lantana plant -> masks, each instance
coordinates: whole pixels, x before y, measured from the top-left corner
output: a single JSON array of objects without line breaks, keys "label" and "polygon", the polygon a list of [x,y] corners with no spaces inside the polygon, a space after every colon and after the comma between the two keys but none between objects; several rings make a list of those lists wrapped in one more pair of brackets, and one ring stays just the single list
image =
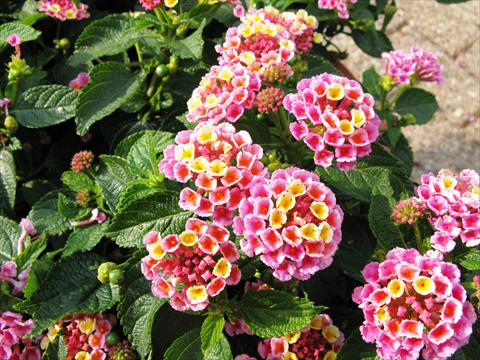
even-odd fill
[{"label": "lantana plant", "polygon": [[[393,49],[386,30],[397,9],[395,0],[216,1],[154,0],[127,1],[29,0],[0,2],[0,57],[3,68],[0,80],[0,359],[131,360],[135,359],[308,360],[399,359],[403,360],[476,359],[479,353],[480,269],[480,180],[477,163],[461,171],[444,169],[412,178],[413,153],[401,128],[428,123],[438,108],[434,95],[421,88],[425,81],[439,87],[448,77],[436,55],[413,43],[410,49]],[[342,61],[348,54],[335,43],[338,34],[350,35],[358,47],[370,56],[384,60],[383,68],[365,67],[362,79],[354,79]]]}]

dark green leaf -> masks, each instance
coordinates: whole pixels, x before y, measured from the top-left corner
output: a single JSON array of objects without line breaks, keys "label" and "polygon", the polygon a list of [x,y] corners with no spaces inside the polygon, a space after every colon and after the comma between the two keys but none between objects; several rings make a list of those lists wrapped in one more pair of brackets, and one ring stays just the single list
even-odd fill
[{"label": "dark green leaf", "polygon": [[40,199],[40,201],[33,206],[28,216],[31,220],[38,232],[46,232],[52,235],[60,235],[66,231],[69,227],[69,223],[67,219],[60,214],[58,208],[58,196],[60,192],[58,190],[54,190]]},{"label": "dark green leaf", "polygon": [[255,292],[251,291],[246,293],[237,305],[236,314],[239,318],[245,321],[254,334],[264,338],[283,336],[287,334],[301,329],[306,326],[319,311],[315,305],[307,299],[294,296],[290,294],[278,291],[268,290]]},{"label": "dark green leaf", "polygon": [[116,205],[119,210],[129,206],[133,202],[141,199],[155,194],[159,194],[163,192],[163,184],[159,184],[152,181],[148,179],[138,179],[131,181],[127,184],[118,197],[118,201]]},{"label": "dark green leaf", "polygon": [[13,212],[15,203],[17,182],[16,179],[16,173],[15,162],[13,157],[11,153],[5,150],[0,150],[0,214],[4,213],[9,214]]},{"label": "dark green leaf", "polygon": [[172,195],[154,194],[141,199],[136,200],[121,210],[113,220],[108,229],[109,234],[119,246],[126,247],[141,247],[144,235],[152,230],[159,231],[163,236],[167,234],[179,233],[184,230],[185,223],[192,215],[190,212],[182,210],[178,205],[178,198]]},{"label": "dark green leaf", "polygon": [[75,192],[81,191],[86,189],[90,191],[95,191],[95,186],[93,182],[87,174],[83,173],[77,173],[72,171],[68,171],[63,173],[61,179],[65,186],[66,186]]},{"label": "dark green leaf", "polygon": [[15,222],[7,218],[0,216],[0,263],[3,263],[7,261],[12,260],[16,257],[18,253],[17,248],[18,242],[21,232],[19,225]]},{"label": "dark green leaf", "polygon": [[457,260],[459,264],[465,268],[465,269],[473,271],[476,270],[480,270],[480,249],[476,248],[474,248],[460,255]]},{"label": "dark green leaf", "polygon": [[430,121],[434,114],[438,109],[438,104],[434,95],[431,93],[419,88],[410,88],[403,93],[397,101],[395,105],[395,111],[402,115],[412,114],[416,119],[416,124],[421,125]]},{"label": "dark green leaf", "polygon": [[15,106],[13,113],[19,123],[23,126],[31,128],[41,128],[46,127],[60,123],[74,117],[75,113],[76,103],[79,92],[72,90],[65,86],[59,85],[41,85],[27,90],[23,95],[23,101]]},{"label": "dark green leaf", "polygon": [[229,360],[233,359],[233,357],[229,342],[228,341],[224,334],[221,333],[217,342],[213,346],[208,348],[204,353],[204,360]]},{"label": "dark green leaf", "polygon": [[376,359],[376,353],[374,345],[365,343],[362,338],[359,331],[355,331],[355,332],[351,334],[343,345],[340,351],[337,355],[337,360],[349,360],[353,359],[364,360],[372,360]]},{"label": "dark green leaf", "polygon": [[381,57],[382,52],[387,52],[393,50],[392,44],[388,38],[384,33],[377,31],[373,29],[367,31],[363,31],[355,28],[352,32],[352,37],[358,47],[367,54],[374,57]]},{"label": "dark green leaf", "polygon": [[101,240],[104,234],[104,232],[108,224],[104,223],[103,224],[93,223],[95,224],[85,227],[81,227],[72,232],[68,238],[63,251],[62,257],[67,257],[72,255],[78,252],[85,252],[90,250],[94,248]]},{"label": "dark green leaf", "polygon": [[31,207],[45,195],[56,188],[56,186],[48,180],[36,179],[37,180],[32,180],[23,184],[21,190],[24,199]]},{"label": "dark green leaf", "polygon": [[18,298],[5,293],[0,290],[0,312],[13,311],[15,310],[12,308],[22,300]]},{"label": "dark green leaf", "polygon": [[47,237],[43,234],[38,239],[30,243],[21,253],[21,254],[16,257],[15,261],[17,265],[17,272],[23,271],[26,267],[32,264],[41,254],[46,248],[47,244]]},{"label": "dark green leaf", "polygon": [[42,360],[62,360],[66,359],[67,351],[67,347],[65,343],[65,341],[62,335],[63,334],[57,334],[57,335],[54,339],[54,340],[49,343],[44,353],[43,352]]},{"label": "dark green leaf", "polygon": [[368,92],[377,100],[381,100],[385,95],[385,91],[380,84],[380,77],[373,66],[363,72],[363,85]]},{"label": "dark green leaf", "polygon": [[206,23],[204,19],[195,32],[190,35],[184,39],[172,41],[166,44],[170,49],[172,53],[178,56],[183,59],[193,59],[197,60],[201,59],[203,51],[204,41],[202,34]]},{"label": "dark green leaf", "polygon": [[11,22],[0,25],[0,46],[3,46],[7,44],[7,40],[10,35],[15,34],[19,35],[22,43],[35,40],[42,34],[30,26],[23,24],[19,22]]},{"label": "dark green leaf", "polygon": [[164,360],[204,360],[201,348],[200,329],[195,329],[188,332],[174,341],[164,354]]},{"label": "dark green leaf", "polygon": [[127,66],[119,63],[110,62],[97,65],[91,70],[90,75],[91,79],[88,85],[83,89],[77,102],[76,113],[77,134],[84,135],[95,122],[109,115],[119,108],[134,95],[146,77],[146,73],[142,72],[132,73]]},{"label": "dark green leaf", "polygon": [[470,336],[469,343],[458,350],[455,353],[450,359],[451,360],[472,360],[477,359],[479,354],[480,354],[480,346],[478,338],[475,337],[475,332]]},{"label": "dark green leaf", "polygon": [[201,348],[204,354],[211,350],[219,341],[220,337],[222,334],[224,326],[224,318],[222,315],[214,314],[210,314],[204,321],[202,325],[201,332]]}]

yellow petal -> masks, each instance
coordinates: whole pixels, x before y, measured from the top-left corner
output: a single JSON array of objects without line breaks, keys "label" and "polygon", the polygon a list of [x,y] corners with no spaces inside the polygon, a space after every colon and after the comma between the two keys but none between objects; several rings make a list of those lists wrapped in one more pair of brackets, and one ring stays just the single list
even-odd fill
[{"label": "yellow petal", "polygon": [[319,202],[313,201],[310,207],[310,208],[315,217],[323,221],[323,220],[327,219],[327,218],[329,214],[329,209],[327,204],[323,202]]},{"label": "yellow petal", "polygon": [[187,246],[191,246],[195,245],[198,241],[198,236],[195,232],[188,230],[186,230],[179,235],[179,240],[183,245]]}]

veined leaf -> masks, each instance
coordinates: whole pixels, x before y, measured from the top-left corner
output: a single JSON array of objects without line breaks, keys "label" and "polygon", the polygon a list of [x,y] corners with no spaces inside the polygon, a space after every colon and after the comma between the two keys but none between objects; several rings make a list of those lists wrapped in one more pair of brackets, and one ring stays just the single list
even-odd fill
[{"label": "veined leaf", "polygon": [[35,30],[34,28],[28,25],[24,24],[20,22],[11,22],[0,25],[0,46],[3,46],[7,44],[7,40],[10,35],[15,34],[19,35],[22,43],[35,40],[41,35],[40,31]]},{"label": "veined leaf", "polygon": [[38,232],[46,232],[52,235],[59,235],[65,232],[69,227],[68,220],[60,214],[58,207],[58,195],[62,192],[55,190],[50,192],[43,197],[32,208],[28,216],[31,220]]},{"label": "veined leaf", "polygon": [[54,340],[49,343],[42,357],[42,360],[62,360],[66,358],[67,352],[67,345],[66,347],[65,341],[61,333],[59,333],[54,339]]},{"label": "veined leaf", "polygon": [[202,325],[201,332],[201,348],[204,354],[211,350],[219,341],[223,331],[224,325],[224,318],[222,315],[214,314],[210,314],[204,321]]},{"label": "veined leaf", "polygon": [[16,185],[17,187],[15,162],[13,157],[11,153],[5,150],[0,150],[0,214],[4,213],[9,214],[13,213],[14,209],[16,194]]},{"label": "veined leaf", "polygon": [[46,248],[47,244],[47,239],[46,235],[42,234],[39,239],[32,242],[16,257],[15,261],[17,265],[17,272],[23,271],[26,267],[32,264],[41,254]]},{"label": "veined leaf", "polygon": [[90,250],[94,248],[101,240],[104,234],[106,228],[108,224],[106,223],[100,224],[96,223],[89,226],[76,229],[72,232],[68,238],[63,251],[62,257],[67,257],[72,255],[78,252],[85,252]]},{"label": "veined leaf", "polygon": [[41,85],[27,90],[23,95],[23,102],[16,106],[13,113],[19,123],[23,126],[31,128],[42,128],[60,123],[74,117],[75,115],[76,102],[80,92],[72,90],[65,86],[59,85]]},{"label": "veined leaf", "polygon": [[95,191],[95,186],[93,182],[86,173],[79,173],[71,171],[67,171],[62,174],[61,179],[65,186],[66,186],[75,192],[81,191],[86,189],[90,191]]},{"label": "veined leaf", "polygon": [[457,258],[458,263],[466,269],[472,271],[476,270],[480,270],[480,249],[476,248],[473,248],[462,254]]},{"label": "veined leaf", "polygon": [[183,59],[192,59],[197,60],[201,59],[203,51],[204,44],[204,40],[202,34],[206,23],[205,18],[197,29],[190,35],[184,39],[172,41],[166,44],[173,54],[178,56]]},{"label": "veined leaf", "polygon": [[412,114],[416,120],[416,124],[421,125],[430,121],[434,114],[438,109],[438,104],[434,95],[431,93],[425,90],[417,88],[409,88],[400,96],[395,105],[395,111],[402,115]]},{"label": "veined leaf", "polygon": [[87,86],[83,89],[77,101],[76,114],[77,134],[84,135],[95,122],[109,115],[119,108],[134,95],[146,77],[146,73],[141,71],[136,73],[131,72],[128,67],[120,63],[109,62],[100,64],[94,67],[90,73],[91,80]]},{"label": "veined leaf", "polygon": [[164,360],[205,360],[201,350],[201,346],[200,329],[195,329],[188,332],[177,339],[176,339],[166,351],[164,355]]},{"label": "veined leaf", "polygon": [[0,216],[0,264],[10,260],[13,260],[18,253],[17,248],[18,240],[20,236],[21,232],[19,225],[15,222],[5,217]]}]

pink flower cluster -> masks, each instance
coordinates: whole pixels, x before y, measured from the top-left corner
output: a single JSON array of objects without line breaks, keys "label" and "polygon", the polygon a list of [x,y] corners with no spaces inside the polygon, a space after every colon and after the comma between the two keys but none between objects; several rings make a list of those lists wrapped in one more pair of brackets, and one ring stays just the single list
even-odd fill
[{"label": "pink flower cluster", "polygon": [[341,239],[341,224],[343,220],[343,212],[336,203],[336,198],[332,191],[320,182],[317,175],[308,171],[291,167],[286,169],[276,170],[272,175],[270,180],[257,181],[251,185],[249,196],[241,200],[239,207],[239,215],[234,219],[233,226],[235,234],[244,236],[240,243],[243,252],[248,256],[261,255],[261,260],[268,266],[274,269],[273,275],[281,281],[289,281],[292,277],[302,280],[307,280],[316,272],[327,267],[331,264],[333,255]]},{"label": "pink flower cluster", "polygon": [[365,320],[360,329],[363,339],[369,343],[376,343],[378,356],[386,360],[414,360],[420,358],[420,352],[424,360],[449,358],[459,348],[468,343],[476,317],[473,306],[467,300],[467,294],[460,281],[460,271],[455,264],[444,262],[442,254],[431,250],[422,256],[416,249],[395,248],[388,253],[385,261],[381,263],[375,262],[366,265],[362,273],[368,284],[355,289],[352,298],[363,311]]},{"label": "pink flower cluster", "polygon": [[479,174],[472,170],[464,170],[457,174],[445,169],[440,171],[437,176],[431,173],[422,175],[421,180],[421,184],[416,188],[417,197],[423,201],[430,213],[429,219],[435,230],[435,234],[430,238],[431,246],[442,252],[449,252],[453,250],[456,244],[455,239],[459,237],[468,248],[480,245],[480,179]]},{"label": "pink flower cluster", "polygon": [[349,17],[348,4],[354,4],[358,1],[356,0],[318,0],[318,7],[321,9],[336,10],[338,14],[339,17],[343,19],[348,19]]},{"label": "pink flower cluster", "polygon": [[252,108],[255,97],[255,92],[259,90],[261,86],[261,81],[258,74],[247,70],[242,64],[238,63],[234,65],[220,66],[215,65],[210,70],[202,79],[199,85],[193,92],[191,97],[187,103],[188,109],[187,119],[191,122],[207,122],[216,124],[226,120],[232,122],[236,122],[245,111],[243,110]]},{"label": "pink flower cluster", "polygon": [[304,141],[310,149],[315,152],[314,160],[316,165],[330,167],[335,157],[338,169],[345,170],[350,170],[355,167],[357,158],[367,156],[371,151],[371,143],[378,139],[380,121],[374,110],[374,99],[370,94],[364,93],[360,84],[353,80],[326,73],[301,81],[297,84],[297,93],[287,95],[284,100],[284,108],[292,113],[297,121],[290,125],[290,130],[295,139]]},{"label": "pink flower cluster", "polygon": [[77,173],[79,173],[85,170],[90,168],[92,164],[94,159],[94,155],[91,151],[85,150],[83,151],[78,152],[72,157],[71,164],[71,170]]},{"label": "pink flower cluster", "polygon": [[191,211],[198,215],[205,217],[213,216],[213,222],[223,225],[230,225],[233,218],[233,210],[237,209],[242,198],[248,195],[248,190],[253,179],[266,176],[266,170],[260,160],[263,156],[263,150],[259,145],[253,144],[250,135],[245,131],[236,132],[235,128],[230,124],[211,125],[202,123],[193,130],[179,132],[176,138],[176,144],[168,146],[164,152],[164,158],[159,165],[159,170],[169,179],[185,183],[191,180],[195,183],[196,190],[187,187],[182,190],[180,196],[180,205],[183,209]]},{"label": "pink flower cluster", "polygon": [[384,53],[382,55],[385,65],[385,72],[392,80],[396,84],[407,84],[414,79],[415,81],[436,82],[440,85],[443,81],[443,74],[442,76],[443,66],[438,61],[437,56],[433,53],[412,47],[411,52],[408,54],[402,50],[398,50]]},{"label": "pink flower cluster", "polygon": [[278,112],[278,109],[282,106],[283,100],[285,96],[285,92],[279,88],[275,87],[268,87],[258,92],[256,99],[256,105],[258,112],[262,113],[271,111],[272,112]]},{"label": "pink flower cluster", "polygon": [[154,10],[155,8],[160,6],[162,4],[162,0],[139,0],[140,3],[143,8],[150,11]]},{"label": "pink flower cluster", "polygon": [[152,282],[152,293],[159,298],[169,298],[171,307],[179,311],[189,310],[198,311],[205,309],[209,303],[209,298],[214,297],[221,293],[227,285],[235,285],[241,280],[241,272],[235,263],[239,258],[239,253],[234,243],[229,240],[230,234],[225,227],[208,223],[199,219],[191,218],[186,223],[185,231],[178,235],[171,235],[161,238],[155,230],[145,236],[144,241],[149,254],[142,259],[142,271],[145,277]]},{"label": "pink flower cluster", "polygon": [[423,201],[415,197],[409,197],[411,198],[401,200],[396,204],[392,213],[392,217],[396,225],[405,224],[413,224],[418,218],[422,217],[426,209],[426,206]]},{"label": "pink flower cluster", "polygon": [[41,0],[38,5],[38,11],[45,13],[51,17],[57,19],[61,21],[72,20],[82,20],[88,18],[90,15],[87,10],[88,10],[88,5],[81,3],[77,4],[71,0]]},{"label": "pink flower cluster", "polygon": [[25,287],[30,267],[27,268],[18,274],[17,273],[17,264],[13,261],[8,261],[0,267],[0,283],[3,281],[10,283],[13,287],[12,292],[15,296],[16,295],[20,294]]},{"label": "pink flower cluster", "polygon": [[41,341],[41,345],[44,350],[50,342],[54,340],[56,336],[63,336],[67,347],[67,351],[66,360],[106,360],[109,348],[107,341],[107,336],[111,331],[113,326],[115,326],[117,321],[114,316],[109,316],[99,313],[93,313],[91,314],[76,314],[68,317],[57,323],[50,326],[47,333]]},{"label": "pink flower cluster", "polygon": [[343,344],[344,340],[344,335],[333,323],[330,317],[325,314],[320,314],[312,321],[310,325],[297,332],[281,337],[268,339],[259,343],[258,347],[258,351],[262,359],[273,360],[293,360],[297,359],[308,360],[316,360],[320,359],[327,360],[335,360],[337,353]]},{"label": "pink flower cluster", "polygon": [[305,54],[313,46],[313,31],[319,26],[316,18],[307,14],[304,10],[300,10],[295,13],[291,12],[281,12],[271,6],[260,9],[250,8],[246,15],[243,8],[236,7],[236,12],[240,18],[241,24],[236,27],[232,27],[228,29],[225,42],[221,45],[217,45],[216,50],[220,55],[219,60],[220,65],[228,65],[240,63],[247,67],[249,71],[262,73],[270,66],[285,63],[292,59],[296,52]]},{"label": "pink flower cluster", "polygon": [[90,82],[90,78],[88,73],[84,72],[80,72],[76,77],[69,82],[69,87],[73,90],[81,90]]},{"label": "pink flower cluster", "polygon": [[0,359],[18,360],[22,359],[37,360],[41,360],[41,353],[39,348],[35,346],[33,340],[24,338],[34,326],[33,320],[29,320],[23,321],[21,313],[19,314],[7,311],[8,312],[0,312]]}]

